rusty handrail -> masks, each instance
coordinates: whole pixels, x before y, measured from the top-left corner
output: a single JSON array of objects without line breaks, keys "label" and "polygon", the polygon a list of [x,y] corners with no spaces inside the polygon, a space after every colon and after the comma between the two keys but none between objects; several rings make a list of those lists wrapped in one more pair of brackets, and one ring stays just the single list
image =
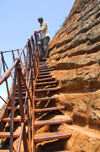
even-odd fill
[{"label": "rusty handrail", "polygon": [[[0,79],[0,85],[8,78],[12,70],[16,65],[18,61],[19,61],[21,56],[24,51],[24,50],[28,43],[29,39],[28,39],[26,43],[18,57],[15,61],[11,68],[4,73],[3,75]],[[3,54],[1,53],[5,53],[1,51],[0,53]],[[8,52],[13,52],[11,51],[5,51]],[[34,34],[30,37],[31,40],[31,38]],[[18,51],[17,49],[16,51]]]},{"label": "rusty handrail", "polygon": [[[10,100],[9,99],[8,103],[12,98],[11,115],[11,119],[10,136],[10,152],[13,152],[13,142],[14,124],[14,105],[15,97],[16,85],[18,88],[18,95],[20,108],[21,120],[21,126],[20,135],[18,143],[17,152],[21,151],[20,150],[21,144],[22,137],[23,138],[24,146],[24,151],[27,152],[28,150],[28,147],[30,147],[30,149],[29,151],[32,152],[31,142],[30,119],[29,121],[28,99],[30,100],[31,106],[32,107],[34,107],[33,98],[34,94],[33,77],[33,70],[31,69],[34,69],[34,79],[36,79],[38,65],[39,60],[39,56],[37,44],[37,36],[35,33],[35,37],[34,34],[33,34],[30,39],[28,39],[25,45],[21,51],[21,53],[19,53],[19,49],[15,50],[3,52],[0,52],[1,53],[3,65],[4,73],[0,79],[0,85],[4,82],[6,82],[6,86],[8,93],[8,97]],[[6,63],[3,56],[3,53],[9,53],[7,52],[12,52],[12,58],[14,62],[10,69],[8,69],[7,63],[6,65],[4,64]],[[13,82],[13,92],[9,93],[9,91],[7,79],[11,76],[12,76]],[[21,80],[23,81],[25,88],[26,95],[25,100],[25,101],[23,104],[21,84]],[[28,130],[28,134],[29,146],[28,146],[26,138],[26,128],[25,130],[26,124],[25,116],[26,112],[26,108],[27,110],[27,114]],[[31,79],[31,91],[32,97],[31,97],[29,89],[29,85]],[[15,58],[14,53],[16,50],[18,53],[18,58]],[[29,64],[29,70],[30,68],[29,77],[27,74],[28,69],[27,65]],[[24,73],[26,76],[26,81],[25,83]],[[36,45],[34,42],[33,35],[35,39]],[[21,57],[24,57],[23,62],[21,58]],[[26,70],[24,66],[24,65],[26,65]],[[13,73],[14,75],[14,80],[13,77]],[[7,106],[8,106],[8,104],[7,102]],[[0,97],[2,98],[1,95]],[[9,98],[10,97],[11,95],[11,98]],[[5,99],[4,101],[6,102]],[[34,116],[34,111],[33,114]],[[5,68],[6,66],[6,70]],[[28,82],[27,80],[28,78]],[[23,106],[24,104],[24,108]],[[7,109],[7,107],[5,108]]]}]

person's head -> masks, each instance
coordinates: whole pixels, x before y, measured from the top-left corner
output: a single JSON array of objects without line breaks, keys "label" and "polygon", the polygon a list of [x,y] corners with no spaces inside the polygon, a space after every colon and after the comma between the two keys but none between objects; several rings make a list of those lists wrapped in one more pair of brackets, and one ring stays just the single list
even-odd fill
[{"label": "person's head", "polygon": [[41,25],[43,23],[43,19],[44,18],[40,17],[39,16],[38,21]]}]

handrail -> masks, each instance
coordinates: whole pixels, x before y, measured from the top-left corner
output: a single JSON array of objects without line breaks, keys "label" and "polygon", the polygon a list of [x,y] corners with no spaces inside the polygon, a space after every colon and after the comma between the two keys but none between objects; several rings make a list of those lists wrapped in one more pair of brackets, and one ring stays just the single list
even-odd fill
[{"label": "handrail", "polygon": [[[18,88],[18,95],[20,108],[21,122],[21,126],[20,135],[18,143],[17,152],[21,151],[20,150],[21,144],[21,140],[23,137],[24,147],[24,151],[27,152],[28,150],[28,146],[26,138],[26,132],[25,128],[26,126],[26,122],[25,118],[26,110],[27,108],[27,113],[28,131],[29,129],[28,133],[29,147],[31,147],[31,136],[32,138],[34,137],[30,135],[30,125],[28,105],[28,99],[32,108],[34,105],[33,101],[34,101],[33,97],[34,95],[33,70],[34,72],[34,81],[36,80],[38,64],[39,60],[39,50],[37,45],[37,41],[39,38],[37,34],[35,32],[27,41],[20,53],[19,54],[19,49],[10,51],[2,52],[0,52],[1,56],[1,60],[3,64],[4,74],[1,76],[0,81],[0,85],[6,82],[6,86],[8,94],[8,102],[7,102],[0,96],[1,99],[7,104],[6,109],[7,110],[8,103],[11,101],[12,106],[11,107],[11,119],[10,138],[10,152],[13,152],[13,143],[14,117],[14,105],[15,97],[16,85]],[[9,53],[7,52],[12,52],[12,58],[14,62],[12,66],[8,70],[8,67],[4,59],[3,53]],[[25,98],[25,102],[23,103],[22,97],[21,80],[23,81],[25,88],[25,94],[26,94]],[[13,88],[12,93],[10,90],[9,92],[8,79],[11,75],[12,76],[13,84]],[[18,52],[18,56],[16,59],[14,53],[16,51]],[[29,85],[31,79],[31,89],[29,92]],[[28,66],[26,65],[29,65],[29,70],[30,68],[29,75],[29,77],[27,72],[28,70]],[[32,148],[28,151],[32,152]],[[24,75],[25,77],[26,75],[26,83],[25,80]],[[2,67],[1,67],[0,72],[1,74],[1,71]],[[22,62],[22,58],[23,56],[23,60]],[[34,112],[33,110],[33,114],[34,116]],[[34,120],[35,119],[31,120],[34,121]],[[33,126],[32,129],[34,129]],[[13,77],[14,74],[14,79]],[[30,93],[31,90],[31,95]],[[2,118],[3,120],[3,115]],[[24,104],[24,108],[23,106]]]},{"label": "handrail", "polygon": [[[20,58],[22,54],[23,53],[25,48],[27,45],[29,40],[31,40],[31,37],[35,34],[33,34],[30,38],[30,39],[28,39],[26,43],[18,57],[18,60],[17,58],[16,60],[10,69],[4,73],[2,77],[0,79],[0,86],[5,80],[5,78],[6,80],[9,76],[12,70],[16,65],[18,61],[19,59],[20,61]],[[1,53],[6,53],[1,51],[0,53],[3,54]],[[5,51],[8,52],[12,52],[10,51]],[[17,51],[17,50],[16,49],[16,51]]]}]

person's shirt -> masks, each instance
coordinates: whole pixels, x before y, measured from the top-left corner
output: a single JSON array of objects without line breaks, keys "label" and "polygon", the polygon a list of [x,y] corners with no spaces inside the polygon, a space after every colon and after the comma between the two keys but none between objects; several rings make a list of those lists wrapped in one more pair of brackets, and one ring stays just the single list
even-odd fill
[{"label": "person's shirt", "polygon": [[46,37],[49,37],[49,41],[50,39],[49,32],[48,31],[48,27],[46,22],[43,22],[41,26],[40,24],[40,32],[41,30],[40,34],[42,39]]}]

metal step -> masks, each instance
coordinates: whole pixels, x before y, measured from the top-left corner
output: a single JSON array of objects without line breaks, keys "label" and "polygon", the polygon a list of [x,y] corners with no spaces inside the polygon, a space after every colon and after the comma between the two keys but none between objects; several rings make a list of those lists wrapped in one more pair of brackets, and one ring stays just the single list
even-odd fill
[{"label": "metal step", "polygon": [[48,111],[51,112],[49,111],[61,110],[65,109],[65,106],[60,106],[58,107],[54,107],[46,108],[38,109],[34,109],[35,114],[36,113],[40,112],[44,112]]},{"label": "metal step", "polygon": [[[18,100],[19,98],[20,97],[15,97],[15,100]],[[22,98],[25,99],[25,97]]]},{"label": "metal step", "polygon": [[44,69],[51,68],[46,65],[40,65],[39,68],[39,70],[42,70]]},{"label": "metal step", "polygon": [[54,70],[54,68],[50,68],[42,69],[43,68],[39,69],[39,72],[47,72],[48,71],[49,72]]},{"label": "metal step", "polygon": [[33,100],[38,101],[43,101],[54,100],[58,98],[56,97],[49,97],[45,98],[36,98]]},{"label": "metal step", "polygon": [[49,77],[53,76],[49,74],[47,75],[39,75],[36,77],[41,78],[45,77]]},{"label": "metal step", "polygon": [[[5,122],[11,122],[11,118],[3,118],[2,121]],[[14,118],[14,122],[20,122],[21,120],[21,118]],[[27,121],[27,118],[25,118],[25,121]]]},{"label": "metal step", "polygon": [[39,75],[50,74],[51,71],[47,71],[45,72],[41,72],[37,74]]},{"label": "metal step", "polygon": [[[23,92],[22,90],[22,95],[25,95],[26,93],[27,92]],[[18,92],[15,92],[15,95],[18,95]]]},{"label": "metal step", "polygon": [[[6,138],[4,137],[9,138],[10,138],[10,132],[0,132],[0,138]],[[19,136],[19,134],[16,134],[14,131],[13,136],[13,138],[18,138]]]},{"label": "metal step", "polygon": [[45,85],[51,85],[57,83],[59,81],[52,81],[48,82],[36,83],[36,86]]},{"label": "metal step", "polygon": [[55,119],[51,120],[45,120],[39,121],[35,121],[34,125],[35,127],[39,126],[50,125],[57,124],[68,123],[72,123],[73,121],[74,120],[70,118],[68,119],[67,117],[66,119],[62,119],[54,120]]},{"label": "metal step", "polygon": [[49,81],[55,79],[51,77],[52,78],[47,78],[41,79],[37,79],[37,83],[38,82],[41,81],[39,82],[44,81]]},{"label": "metal step", "polygon": [[47,133],[35,134],[34,138],[34,142],[41,142],[46,140],[50,140],[59,139],[70,138],[72,134],[70,133],[56,132],[52,132],[54,133]]},{"label": "metal step", "polygon": [[35,89],[35,92],[39,92],[52,91],[56,91],[60,89],[60,87],[55,87],[53,88],[40,89]]},{"label": "metal step", "polygon": [[[20,110],[20,107],[14,107],[14,110]],[[7,110],[11,110],[13,108],[11,107],[7,107]]]},{"label": "metal step", "polygon": [[9,152],[11,150],[5,150],[7,149],[3,150],[0,150],[0,152]]},{"label": "metal step", "polygon": [[53,151],[56,152],[75,152],[73,151],[67,150],[64,150],[60,151]]}]

